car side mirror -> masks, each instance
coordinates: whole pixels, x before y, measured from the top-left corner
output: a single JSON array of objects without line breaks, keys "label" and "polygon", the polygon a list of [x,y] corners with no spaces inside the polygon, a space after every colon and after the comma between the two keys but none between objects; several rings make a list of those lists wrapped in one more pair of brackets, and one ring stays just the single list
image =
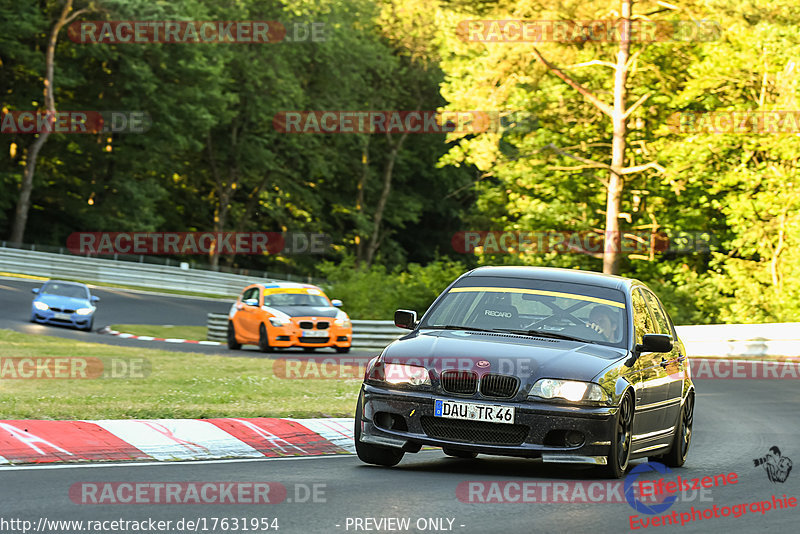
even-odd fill
[{"label": "car side mirror", "polygon": [[331,302],[332,306],[335,307],[341,307],[343,306],[343,302],[339,299],[332,299]]},{"label": "car side mirror", "polygon": [[415,328],[417,321],[417,315],[415,311],[407,310],[400,309],[395,311],[394,318],[394,322],[396,327],[413,330]]},{"label": "car side mirror", "polygon": [[32,288],[32,293],[37,294],[39,293],[40,289],[41,288]]},{"label": "car side mirror", "polygon": [[642,343],[636,345],[635,349],[637,353],[652,352],[661,353],[670,352],[673,348],[673,341],[671,336],[666,334],[645,334],[643,337]]},{"label": "car side mirror", "polygon": [[96,303],[100,301],[100,298],[97,296],[91,296],[90,300],[92,303]]},{"label": "car side mirror", "polygon": [[258,305],[258,300],[256,299],[248,299],[243,301],[243,304],[250,306],[257,307]]}]

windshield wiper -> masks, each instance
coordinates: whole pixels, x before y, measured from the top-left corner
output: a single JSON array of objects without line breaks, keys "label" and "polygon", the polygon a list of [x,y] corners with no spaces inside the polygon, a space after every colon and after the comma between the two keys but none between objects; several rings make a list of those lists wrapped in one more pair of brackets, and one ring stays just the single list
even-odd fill
[{"label": "windshield wiper", "polygon": [[558,333],[549,331],[537,330],[508,330],[508,332],[524,335],[552,338],[575,341],[582,342],[589,342],[585,339]]}]

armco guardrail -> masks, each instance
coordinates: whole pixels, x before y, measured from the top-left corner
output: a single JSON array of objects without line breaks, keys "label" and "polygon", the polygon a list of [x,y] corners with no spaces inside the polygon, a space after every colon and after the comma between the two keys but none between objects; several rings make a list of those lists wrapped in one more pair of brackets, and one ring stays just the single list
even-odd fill
[{"label": "armco guardrail", "polygon": [[[736,356],[740,357],[789,356],[800,356],[800,323],[770,323],[766,324],[744,324],[677,326],[676,329],[690,356]],[[395,327],[392,321],[353,320],[353,348],[382,348],[409,331]],[[226,341],[227,315],[221,314],[208,314],[208,340]]]},{"label": "armco guardrail", "polygon": [[236,297],[246,285],[258,281],[284,281],[276,279],[240,275],[221,272],[191,269],[183,269],[178,266],[171,266],[113,260],[0,247],[0,271],[52,278],[78,279],[83,281],[115,284],[147,288],[189,291],[224,297]]},{"label": "armco guardrail", "polygon": [[228,314],[223,314],[207,313],[207,340],[214,341],[225,342],[227,339],[227,330]]},{"label": "armco guardrail", "polygon": [[800,356],[800,323],[767,323],[763,324],[729,324],[677,326],[676,329],[690,356],[750,356],[754,357],[773,356]]},{"label": "armco guardrail", "polygon": [[[353,320],[353,348],[383,348],[397,338],[409,331],[394,326],[393,321],[359,320]],[[207,340],[226,342],[228,315],[209,313],[207,320]]]},{"label": "armco guardrail", "polygon": [[353,320],[353,338],[352,347],[357,348],[378,348],[382,349],[396,339],[410,331],[396,327],[392,321],[368,320]]}]

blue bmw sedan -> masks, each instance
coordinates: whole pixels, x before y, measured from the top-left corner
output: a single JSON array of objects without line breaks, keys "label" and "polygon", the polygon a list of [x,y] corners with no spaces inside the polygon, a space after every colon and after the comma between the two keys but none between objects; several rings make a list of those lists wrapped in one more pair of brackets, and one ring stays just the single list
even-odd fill
[{"label": "blue bmw sedan", "polygon": [[37,323],[70,326],[87,331],[91,331],[93,327],[93,319],[99,297],[91,295],[87,286],[79,283],[49,280],[40,288],[31,289],[36,295],[32,303],[31,316],[30,320]]}]

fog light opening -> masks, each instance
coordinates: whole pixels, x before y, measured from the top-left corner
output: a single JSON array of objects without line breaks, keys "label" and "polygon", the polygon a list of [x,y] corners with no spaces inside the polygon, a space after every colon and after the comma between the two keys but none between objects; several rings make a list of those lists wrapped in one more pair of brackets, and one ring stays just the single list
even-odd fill
[{"label": "fog light opening", "polygon": [[576,447],[582,445],[584,441],[584,434],[579,431],[571,430],[566,433],[565,438],[565,444],[570,447]]},{"label": "fog light opening", "polygon": [[405,418],[400,415],[386,412],[379,412],[374,415],[373,422],[380,428],[391,430],[407,431],[408,429]]}]

